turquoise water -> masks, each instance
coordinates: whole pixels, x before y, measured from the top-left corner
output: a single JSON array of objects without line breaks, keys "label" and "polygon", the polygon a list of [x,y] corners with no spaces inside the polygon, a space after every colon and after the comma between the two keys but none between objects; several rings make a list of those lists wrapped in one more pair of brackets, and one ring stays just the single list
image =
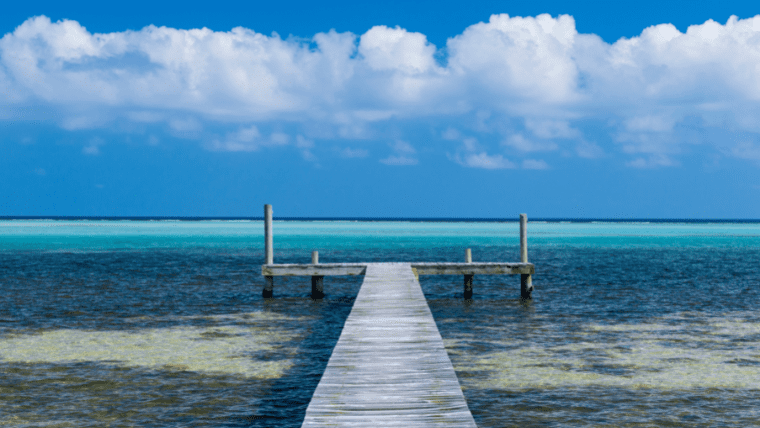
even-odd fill
[{"label": "turquoise water", "polygon": [[[241,250],[259,250],[263,236],[263,221],[185,221],[173,220],[151,221],[61,221],[39,220],[0,221],[0,237],[4,250],[90,251],[213,248]],[[277,250],[297,251],[306,248],[309,244],[326,249],[350,250],[360,248],[382,248],[391,253],[396,248],[414,246],[422,248],[441,244],[462,245],[513,246],[519,235],[518,222],[488,223],[440,222],[278,221],[274,221]],[[760,238],[760,223],[747,224],[634,223],[614,223],[530,222],[530,246],[549,247],[564,246],[622,248],[666,247],[673,248],[757,246]]]},{"label": "turquoise water", "polygon": [[[330,277],[325,279],[325,300],[311,301],[309,278],[276,279],[274,300],[262,300],[263,226],[261,221],[180,221],[0,220],[0,426],[178,426],[298,426],[362,281],[360,277]],[[422,276],[421,283],[478,426],[743,426],[760,424],[760,274],[760,223],[576,223],[530,222],[528,231],[530,260],[536,265],[534,301],[520,302],[517,276],[482,276],[475,279],[473,300],[463,301],[461,276]],[[472,248],[474,261],[518,261],[518,223],[432,222],[274,221],[275,263],[308,263],[312,249],[320,251],[320,262],[425,261],[461,261],[466,248]]]}]

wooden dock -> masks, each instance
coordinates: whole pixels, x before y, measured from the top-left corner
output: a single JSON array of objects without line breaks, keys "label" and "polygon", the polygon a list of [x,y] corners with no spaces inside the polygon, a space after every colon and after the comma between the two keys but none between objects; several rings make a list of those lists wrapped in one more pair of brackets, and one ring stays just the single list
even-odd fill
[{"label": "wooden dock", "polygon": [[303,427],[404,427],[441,426],[472,427],[476,426],[419,283],[410,263],[378,263],[364,265],[364,281],[320,382],[307,409]]},{"label": "wooden dock", "polygon": [[278,276],[311,276],[312,287],[311,298],[318,299],[325,297],[324,277],[335,275],[365,275],[364,281],[322,377],[307,409],[302,427],[435,427],[439,426],[472,427],[476,426],[419,283],[419,275],[463,275],[463,298],[473,298],[473,278],[477,275],[520,274],[520,299],[531,300],[533,291],[532,276],[535,272],[534,264],[528,262],[527,243],[527,215],[520,214],[520,263],[473,262],[471,249],[465,249],[465,263],[439,262],[391,263],[319,263],[318,251],[312,251],[311,264],[274,264],[272,205],[264,205],[265,263],[261,268],[265,281],[262,297],[274,298],[274,278]]}]

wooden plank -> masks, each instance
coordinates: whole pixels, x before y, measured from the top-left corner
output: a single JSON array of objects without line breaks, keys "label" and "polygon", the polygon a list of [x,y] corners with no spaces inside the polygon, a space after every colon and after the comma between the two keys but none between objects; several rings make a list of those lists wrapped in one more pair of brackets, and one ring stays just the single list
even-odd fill
[{"label": "wooden plank", "polygon": [[514,274],[534,274],[534,265],[531,263],[436,263],[412,263],[411,267],[417,270],[418,275],[427,275],[440,274],[453,275]]},{"label": "wooden plank", "polygon": [[367,264],[364,281],[324,373],[307,409],[303,427],[403,427],[407,428],[431,426],[476,427],[473,419],[427,303],[409,263]]},{"label": "wooden plank", "polygon": [[[441,274],[449,275],[520,274],[534,274],[534,265],[530,263],[451,263],[433,262],[431,263],[411,263],[411,268],[416,270],[419,275],[428,275]],[[280,264],[262,265],[262,275],[267,276],[318,276],[351,275],[364,275],[367,264],[332,263],[334,264]]]},{"label": "wooden plank", "polygon": [[340,275],[364,275],[367,264],[355,264],[335,263],[333,264],[282,264],[262,265],[262,275],[267,276],[317,276]]}]

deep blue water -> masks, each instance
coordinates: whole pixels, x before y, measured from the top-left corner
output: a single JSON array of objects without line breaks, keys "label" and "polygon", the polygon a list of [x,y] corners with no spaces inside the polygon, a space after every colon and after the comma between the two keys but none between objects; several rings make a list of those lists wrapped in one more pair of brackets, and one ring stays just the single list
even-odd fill
[{"label": "deep blue water", "polygon": [[[274,300],[262,299],[263,228],[262,221],[2,220],[0,230],[0,423],[12,426],[298,426],[361,284],[361,277],[326,277],[324,300],[310,300],[310,278],[276,278]],[[462,277],[425,275],[419,278],[478,426],[760,426],[760,265],[760,223],[530,222],[528,231],[530,261],[536,265],[534,301],[520,302],[518,276],[476,276],[472,301],[462,300]],[[518,222],[447,222],[275,221],[275,263],[308,263],[312,249],[320,251],[320,262],[463,261],[465,248],[472,248],[474,261],[518,261]]]}]

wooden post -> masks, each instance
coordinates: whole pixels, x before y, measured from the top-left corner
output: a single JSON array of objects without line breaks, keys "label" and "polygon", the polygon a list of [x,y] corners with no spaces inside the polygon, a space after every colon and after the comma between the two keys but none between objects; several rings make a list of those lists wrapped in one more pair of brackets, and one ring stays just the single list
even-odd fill
[{"label": "wooden post", "polygon": [[[324,276],[311,276],[312,288],[311,298],[315,299],[320,299],[324,297],[323,284]],[[312,251],[312,259],[311,264],[315,265],[319,263],[318,258],[318,251]]]},{"label": "wooden post", "polygon": [[[272,225],[272,206],[269,204],[264,204],[265,246],[265,264],[269,265],[273,264],[273,248]],[[263,298],[269,298],[273,297],[273,276],[265,276],[265,285],[262,294]]]},{"label": "wooden post", "polygon": [[[463,295],[465,299],[471,299],[473,294],[472,288],[474,275],[470,274],[466,274],[464,277],[464,291]],[[472,258],[471,249],[465,249],[465,263],[472,263]]]},{"label": "wooden post", "polygon": [[[528,263],[527,242],[527,214],[520,214],[520,257],[522,263]],[[531,299],[533,288],[531,275],[527,274],[521,274],[521,299]]]},{"label": "wooden post", "polygon": [[265,253],[266,259],[265,264],[273,264],[273,247],[272,224],[272,207],[269,203],[264,206],[265,228]]},{"label": "wooden post", "polygon": [[265,283],[262,295],[265,298],[272,298],[273,296],[273,276],[265,276]]}]

